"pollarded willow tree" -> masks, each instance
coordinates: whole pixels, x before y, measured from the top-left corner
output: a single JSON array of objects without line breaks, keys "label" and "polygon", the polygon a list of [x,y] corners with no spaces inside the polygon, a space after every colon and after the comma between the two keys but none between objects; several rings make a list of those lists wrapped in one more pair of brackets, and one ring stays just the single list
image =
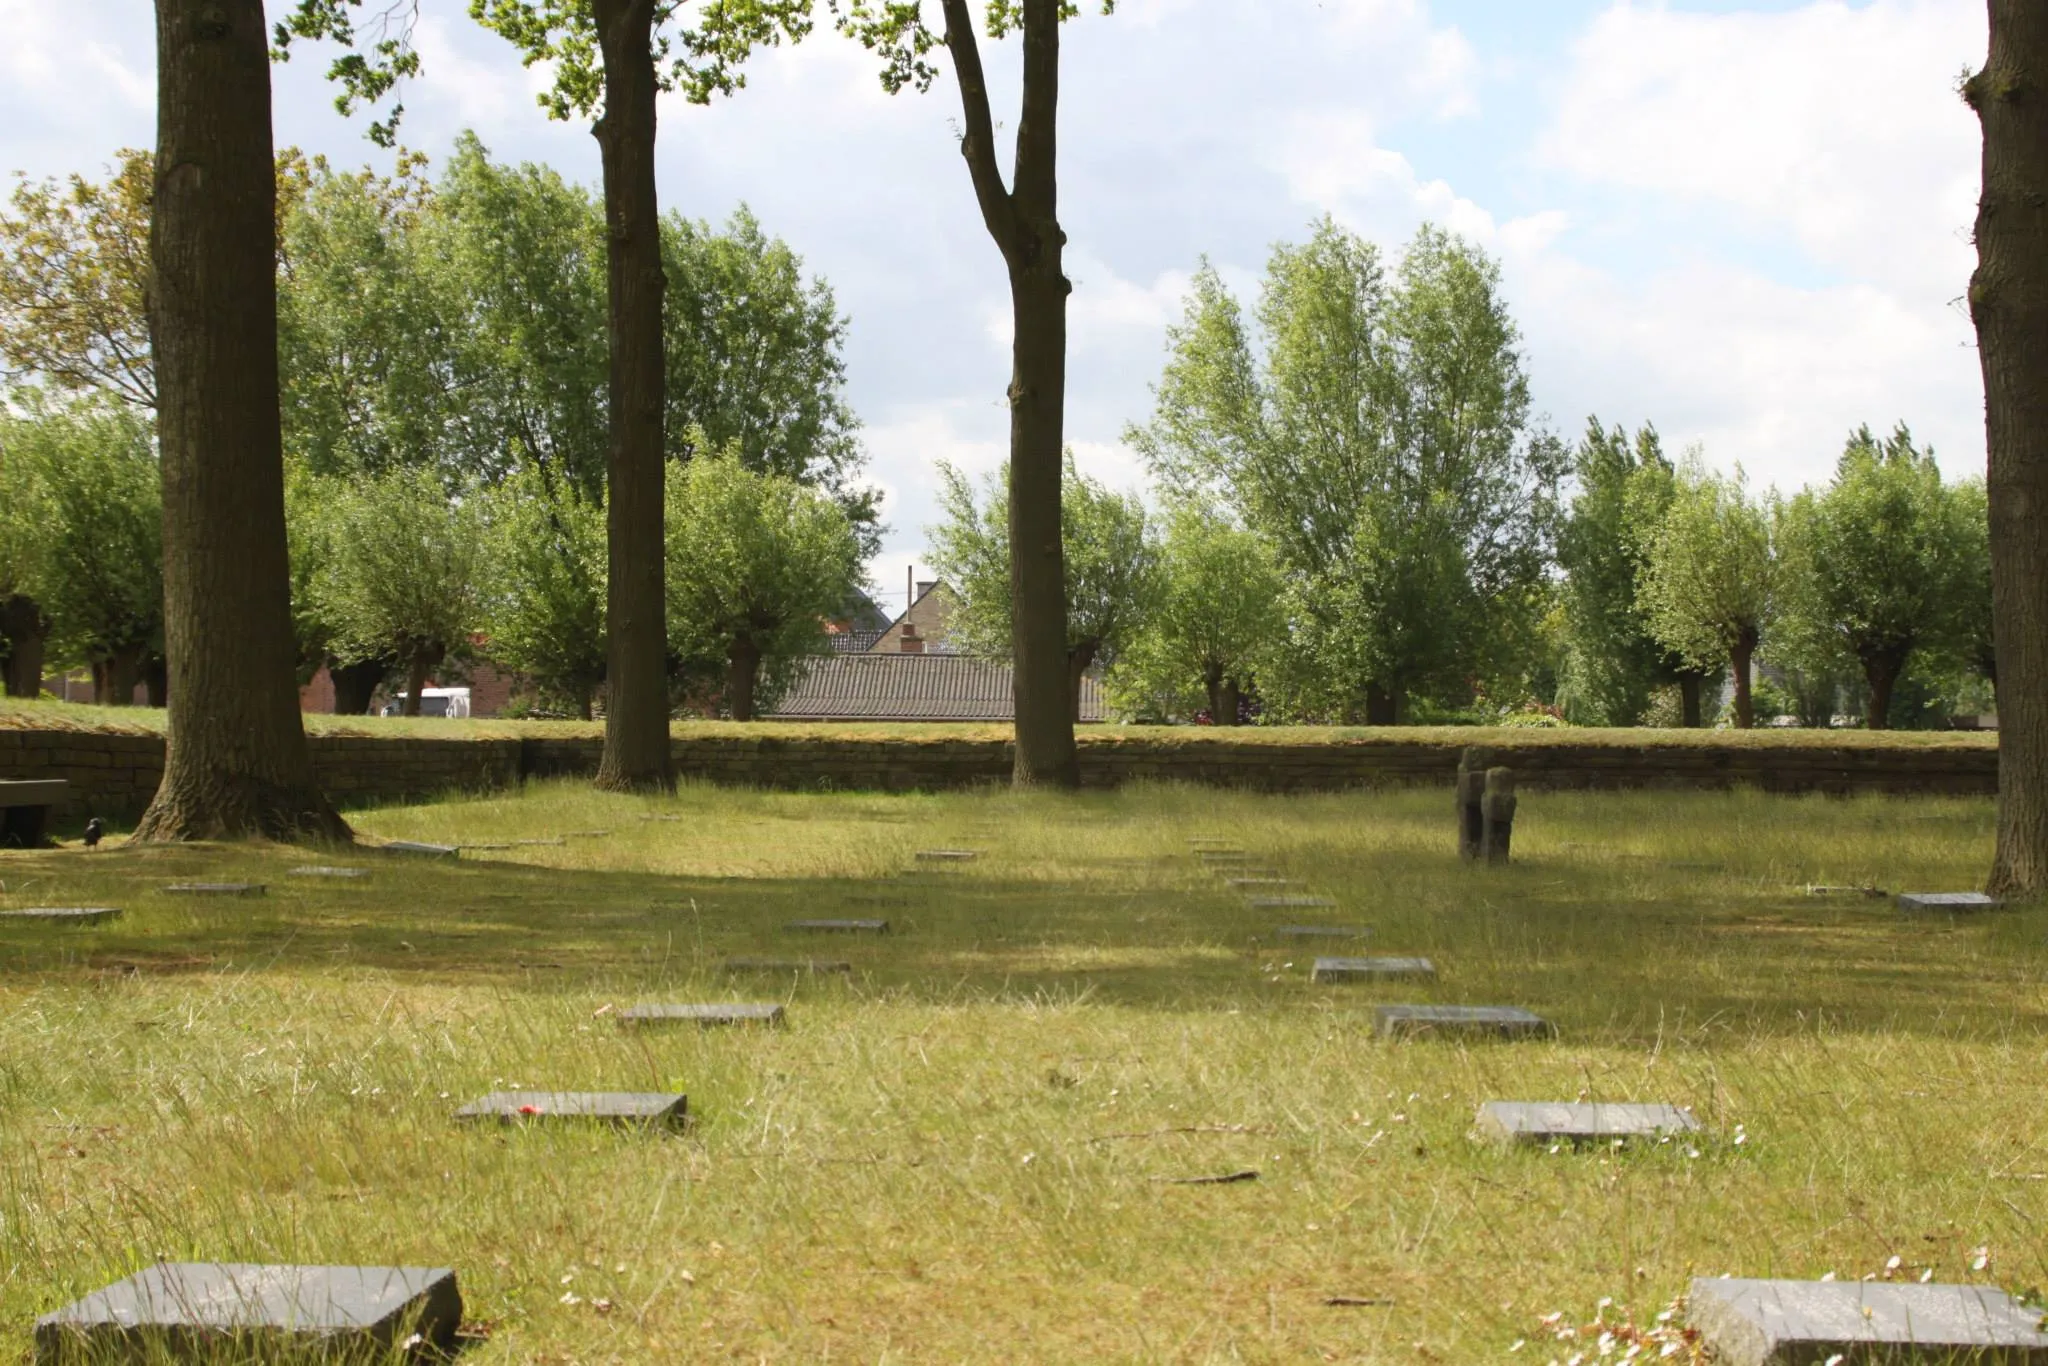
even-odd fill
[{"label": "pollarded willow tree", "polygon": [[1324,218],[1306,243],[1273,249],[1253,328],[1213,267],[1198,270],[1182,323],[1171,329],[1152,422],[1125,435],[1172,492],[1218,502],[1272,542],[1290,579],[1293,688],[1304,707],[1390,725],[1404,718],[1411,693],[1449,696],[1503,667],[1539,610],[1565,450],[1553,437],[1530,429],[1528,383],[1494,263],[1462,241],[1427,225],[1416,234],[1389,282],[1374,245]]},{"label": "pollarded willow tree", "polygon": [[1770,510],[1750,497],[1740,468],[1732,478],[1707,473],[1693,457],[1679,470],[1674,497],[1652,532],[1639,591],[1653,633],[1669,649],[1700,669],[1726,660],[1733,677],[1735,727],[1752,727],[1751,664],[1779,606],[1779,563],[1773,542]]},{"label": "pollarded willow tree", "polygon": [[348,838],[350,831],[316,786],[299,712],[291,615],[279,403],[275,214],[277,199],[265,20],[261,0],[156,0],[158,123],[150,246],[150,328],[163,485],[164,641],[168,662],[168,743],[164,779],[135,833],[138,839],[171,840],[244,836]]},{"label": "pollarded willow tree", "polygon": [[1012,303],[1013,371],[1008,393],[1011,421],[1007,505],[1015,723],[1015,785],[1079,786],[1074,732],[1062,521],[1067,298],[1072,288],[1061,263],[1066,237],[1057,217],[1057,145],[1060,24],[1080,11],[1074,0],[988,0],[982,15],[991,40],[1019,33],[1022,47],[1022,92],[1012,177],[1003,183],[986,80],[969,0],[941,0],[942,28],[934,31],[925,20],[921,0],[833,0],[841,30],[884,58],[883,85],[893,94],[907,85],[925,91],[937,73],[927,58],[942,43],[948,51],[960,90],[964,125],[960,144],[984,223],[1007,267]]},{"label": "pollarded willow tree", "polygon": [[[1157,585],[1158,549],[1141,500],[1081,475],[1070,458],[1065,462],[1062,510],[1064,703],[1069,724],[1079,719],[1082,680],[1092,667],[1113,667],[1149,616]],[[1009,495],[1000,482],[991,479],[981,502],[965,475],[941,462],[943,522],[933,528],[933,566],[960,594],[960,602],[948,630],[975,652],[1009,658],[1017,635]]]},{"label": "pollarded willow tree", "polygon": [[1986,393],[1987,479],[2000,735],[2000,772],[1996,851],[1988,885],[1995,895],[2048,892],[2048,8],[2034,0],[1989,0],[1990,42],[1986,65],[1963,84],[1963,96],[1980,118],[1983,133],[1982,190],[1974,235],[1980,258],[1968,291]]}]

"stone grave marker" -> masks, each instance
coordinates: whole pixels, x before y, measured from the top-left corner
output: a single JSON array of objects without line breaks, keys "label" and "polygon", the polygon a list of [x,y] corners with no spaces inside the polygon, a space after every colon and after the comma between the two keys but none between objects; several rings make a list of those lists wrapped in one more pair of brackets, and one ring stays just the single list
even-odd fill
[{"label": "stone grave marker", "polygon": [[1823,897],[1860,896],[1875,898],[1887,896],[1886,890],[1872,885],[1849,885],[1807,884],[1804,889],[1805,895]]},{"label": "stone grave marker", "polygon": [[1895,898],[1897,908],[1902,911],[1925,911],[1960,912],[1993,909],[1999,906],[1998,900],[1980,892],[1962,892],[1902,893]]},{"label": "stone grave marker", "polygon": [[1275,937],[1285,939],[1368,939],[1373,931],[1368,927],[1315,926],[1309,925],[1282,925],[1273,930]]},{"label": "stone grave marker", "polygon": [[410,856],[453,859],[459,857],[459,848],[455,846],[401,840],[387,842],[377,847],[383,852]]},{"label": "stone grave marker", "polygon": [[352,879],[368,876],[369,870],[359,867],[309,865],[292,868],[288,871],[287,876],[300,877]]},{"label": "stone grave marker", "polygon": [[1558,1103],[1491,1101],[1480,1106],[1474,1125],[1480,1135],[1505,1144],[1544,1145],[1561,1142],[1579,1144],[1635,1139],[1653,1139],[1697,1132],[1701,1126],[1688,1110],[1660,1103]]},{"label": "stone grave marker", "polygon": [[103,907],[38,907],[0,911],[0,920],[44,922],[71,925],[87,925],[105,922],[119,917],[122,913],[121,908]]},{"label": "stone grave marker", "polygon": [[1713,1349],[1720,1366],[1776,1366],[1780,1363],[1816,1364],[1829,1360],[1859,1363],[1997,1363],[2001,1366],[2048,1366],[2048,1332],[2043,1332],[2041,1310],[2020,1304],[1998,1288],[1980,1285],[1700,1278],[1691,1281],[1687,1319]]},{"label": "stone grave marker", "polygon": [[1509,862],[1513,823],[1518,803],[1515,793],[1516,781],[1512,769],[1494,766],[1486,771],[1481,806],[1482,821],[1481,856],[1487,863],[1502,864]]},{"label": "stone grave marker", "polygon": [[453,1347],[464,1309],[454,1273],[444,1268],[160,1262],[36,1320],[33,1357],[38,1366],[90,1361],[215,1360],[228,1347],[236,1360],[319,1359],[377,1360],[415,1334],[429,1347],[444,1351]]},{"label": "stone grave marker", "polygon": [[809,919],[790,922],[784,927],[791,932],[824,933],[861,933],[884,934],[889,932],[889,922],[881,919]]},{"label": "stone grave marker", "polygon": [[515,840],[511,842],[514,847],[556,847],[563,846],[567,841],[561,837],[550,837],[548,838],[532,838]]},{"label": "stone grave marker", "polygon": [[1311,981],[1327,984],[1357,981],[1434,978],[1436,971],[1430,959],[1419,957],[1317,957],[1314,962]]},{"label": "stone grave marker", "polygon": [[704,1027],[746,1024],[781,1025],[785,1018],[784,1006],[774,1003],[732,1003],[728,1004],[641,1004],[621,1011],[618,1016],[621,1027],[649,1027],[670,1024],[694,1024]]},{"label": "stone grave marker", "polygon": [[1458,819],[1458,850],[1461,860],[1474,861],[1481,858],[1484,832],[1483,801],[1486,768],[1491,764],[1491,751],[1474,745],[1461,751],[1456,774],[1455,801]]},{"label": "stone grave marker", "polygon": [[721,966],[729,972],[796,973],[851,973],[851,963],[842,961],[797,960],[745,957],[726,958]]},{"label": "stone grave marker", "polygon": [[557,1121],[593,1122],[621,1127],[644,1126],[679,1126],[687,1121],[687,1098],[682,1094],[614,1092],[555,1092],[522,1090],[490,1093],[460,1108],[455,1116],[458,1121],[493,1121],[508,1124]]},{"label": "stone grave marker", "polygon": [[1295,895],[1276,896],[1254,896],[1247,898],[1247,905],[1253,909],[1311,909],[1334,908],[1338,903],[1333,899],[1324,897]]},{"label": "stone grave marker", "polygon": [[509,850],[514,847],[510,842],[467,843],[466,842],[456,847],[462,851],[485,852],[496,852]]},{"label": "stone grave marker", "polygon": [[1235,888],[1280,887],[1301,886],[1300,880],[1274,876],[1254,876],[1226,878],[1226,885]]},{"label": "stone grave marker", "polygon": [[265,895],[266,889],[264,884],[220,882],[172,883],[163,889],[168,894],[203,896],[251,897]]},{"label": "stone grave marker", "polygon": [[929,849],[915,852],[915,857],[918,861],[931,862],[960,862],[971,861],[979,857],[979,851],[959,849]]},{"label": "stone grave marker", "polygon": [[1381,1005],[1375,1010],[1377,1032],[1391,1039],[1459,1035],[1516,1039],[1553,1036],[1553,1025],[1528,1011],[1517,1007],[1414,1004]]}]

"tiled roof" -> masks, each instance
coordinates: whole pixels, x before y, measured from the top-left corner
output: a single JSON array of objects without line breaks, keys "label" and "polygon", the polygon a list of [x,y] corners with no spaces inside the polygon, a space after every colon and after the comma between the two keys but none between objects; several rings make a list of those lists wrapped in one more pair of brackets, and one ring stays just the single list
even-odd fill
[{"label": "tiled roof", "polygon": [[[835,654],[813,660],[768,715],[784,720],[1008,721],[1014,719],[1011,665],[988,657],[944,654]],[[1091,676],[1083,679],[1080,718],[1086,722],[1103,720],[1103,705],[1100,681]]]}]

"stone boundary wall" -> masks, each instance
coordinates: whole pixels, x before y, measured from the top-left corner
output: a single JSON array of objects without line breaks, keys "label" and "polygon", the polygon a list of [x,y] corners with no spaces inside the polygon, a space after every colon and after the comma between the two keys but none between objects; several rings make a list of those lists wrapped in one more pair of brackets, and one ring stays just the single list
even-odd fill
[{"label": "stone boundary wall", "polygon": [[[1997,750],[1974,742],[1921,746],[1713,743],[1654,745],[1565,743],[1534,738],[1502,741],[1497,731],[1473,735],[1515,770],[1526,790],[1658,788],[1712,790],[1746,785],[1777,793],[1990,795],[1996,792]],[[1462,745],[1373,739],[1294,744],[1203,739],[1179,743],[1105,737],[1083,737],[1080,752],[1084,786],[1103,789],[1134,781],[1181,782],[1272,792],[1323,792],[1385,786],[1452,784]],[[1000,740],[867,740],[764,736],[677,739],[673,746],[679,777],[713,783],[793,790],[946,790],[1007,781],[1012,745]],[[577,777],[596,772],[601,739],[482,739],[316,735],[309,738],[317,774],[332,799],[347,808],[454,792],[514,788],[526,777]],[[78,796],[59,819],[94,814],[131,818],[145,807],[161,779],[164,745],[159,736],[73,731],[0,729],[0,778],[67,778]]]}]

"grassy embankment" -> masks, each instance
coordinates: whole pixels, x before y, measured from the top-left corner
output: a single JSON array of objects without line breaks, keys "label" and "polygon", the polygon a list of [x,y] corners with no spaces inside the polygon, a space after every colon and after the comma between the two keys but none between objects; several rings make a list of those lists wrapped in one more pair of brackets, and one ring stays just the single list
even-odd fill
[{"label": "grassy embankment", "polygon": [[[0,928],[0,1356],[23,1350],[32,1318],[155,1257],[453,1265],[483,1340],[465,1361],[1209,1362],[1562,1360],[1592,1343],[1552,1341],[1542,1315],[1587,1319],[1606,1295],[1645,1322],[1697,1274],[1896,1275],[2048,1285],[2048,1143],[2039,1124],[2048,1029],[2048,911],[2021,908],[1965,920],[1900,918],[1885,902],[1804,897],[1804,882],[1971,887],[1989,859],[1989,801],[1782,799],[1749,794],[1528,796],[1509,870],[1456,867],[1443,792],[1279,799],[1173,788],[1061,797],[780,795],[691,788],[665,801],[561,787],[359,814],[365,836],[481,842],[613,831],[436,864],[357,852],[316,855],[373,869],[360,883],[289,879],[303,851],[196,847],[0,854],[1,905],[121,904],[126,917],[101,929]],[[1499,1153],[1466,1137],[1481,1100],[1586,1098],[1689,1103],[1712,1132],[1694,1151]],[[687,1090],[697,1124],[681,1137],[458,1129],[448,1116],[466,1097],[510,1086]],[[1370,1037],[1371,1005],[1397,999],[1525,1004],[1558,1023],[1554,1043],[1385,1045]],[[1434,956],[1439,983],[1319,989],[1270,928],[1303,919],[1372,924],[1376,950]],[[1342,908],[1254,913],[1188,854],[1189,834],[1226,834]],[[638,1000],[787,1000],[786,1030],[625,1035],[611,1013]],[[726,978],[726,953],[847,957],[851,981]],[[797,940],[782,922],[819,915],[887,916],[888,939]],[[192,878],[265,881],[261,900],[174,899],[161,885]],[[978,864],[920,870],[912,851],[946,844],[986,849]],[[1166,1181],[1243,1169],[1258,1180],[1211,1187]]]}]

